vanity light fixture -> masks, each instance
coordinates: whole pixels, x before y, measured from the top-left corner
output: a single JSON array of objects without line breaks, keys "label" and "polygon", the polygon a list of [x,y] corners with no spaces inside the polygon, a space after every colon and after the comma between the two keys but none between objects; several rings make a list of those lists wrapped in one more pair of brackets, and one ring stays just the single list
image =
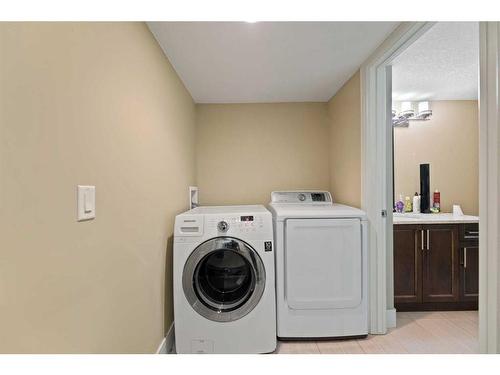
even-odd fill
[{"label": "vanity light fixture", "polygon": [[[392,122],[394,127],[409,127],[409,121],[425,121],[429,120],[432,115],[432,110],[430,109],[430,105],[429,101],[412,102],[408,101],[400,102],[400,111],[393,108],[392,113]],[[393,105],[397,106],[398,102]],[[414,111],[416,107],[417,111]]]},{"label": "vanity light fixture", "polygon": [[416,117],[415,115],[415,120],[429,120],[429,118],[432,114],[432,110],[430,108],[429,102],[427,101],[420,101],[422,102],[418,102],[418,111]]},{"label": "vanity light fixture", "polygon": [[415,111],[414,111],[412,102],[408,101],[405,101],[401,103],[401,108],[400,115],[405,116],[403,117],[409,118],[413,117],[415,115]]}]

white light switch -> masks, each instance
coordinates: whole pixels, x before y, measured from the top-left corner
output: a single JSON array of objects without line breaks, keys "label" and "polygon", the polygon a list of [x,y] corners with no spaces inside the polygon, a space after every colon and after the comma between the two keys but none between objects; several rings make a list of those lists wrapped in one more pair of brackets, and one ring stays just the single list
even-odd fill
[{"label": "white light switch", "polygon": [[77,190],[77,212],[78,210],[77,219],[79,221],[90,220],[95,218],[95,186],[88,186],[78,185]]}]

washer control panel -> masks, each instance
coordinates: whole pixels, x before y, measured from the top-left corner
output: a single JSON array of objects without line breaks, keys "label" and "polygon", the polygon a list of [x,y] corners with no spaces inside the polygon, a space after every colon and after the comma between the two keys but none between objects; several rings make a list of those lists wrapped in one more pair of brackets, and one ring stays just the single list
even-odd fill
[{"label": "washer control panel", "polygon": [[174,241],[178,243],[196,242],[202,240],[217,237],[232,237],[239,238],[243,240],[253,241],[257,240],[264,244],[264,241],[272,241],[273,235],[273,229],[272,214],[263,205],[243,205],[239,206],[201,206],[183,213],[176,216],[174,228]]},{"label": "washer control panel", "polygon": [[239,233],[250,233],[258,231],[264,227],[264,222],[263,217],[259,216],[249,215],[237,215],[239,216],[210,217],[207,224],[209,228],[216,228],[219,233],[221,234],[229,232],[229,231],[234,234]]}]

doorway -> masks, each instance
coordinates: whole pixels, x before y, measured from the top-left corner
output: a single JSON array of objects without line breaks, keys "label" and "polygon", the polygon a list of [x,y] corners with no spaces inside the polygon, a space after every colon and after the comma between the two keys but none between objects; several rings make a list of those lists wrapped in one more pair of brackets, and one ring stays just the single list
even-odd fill
[{"label": "doorway", "polygon": [[[391,65],[396,58],[434,26],[434,23],[415,22],[403,24],[378,48],[364,65],[361,72],[362,106],[362,136],[363,158],[362,162],[363,180],[362,207],[367,213],[371,223],[369,235],[371,250],[369,282],[371,286],[370,295],[371,304],[370,323],[372,333],[386,333],[389,326],[396,321],[395,316],[392,265],[393,255],[393,222],[392,207],[393,203],[392,174],[392,130]],[[498,230],[498,145],[498,89],[499,85],[498,72],[500,28],[498,23],[480,23],[479,34],[480,56],[480,95],[479,180],[480,231],[481,235],[479,250],[479,268],[481,276],[479,284],[479,330],[480,352],[497,352],[500,348],[498,344],[499,333],[497,320],[498,306],[498,253],[499,240],[496,234]]]},{"label": "doorway", "polygon": [[[392,94],[393,170],[392,186],[393,196],[393,278],[394,306],[397,312],[397,329],[407,329],[411,324],[427,344],[425,350],[429,352],[440,349],[450,353],[478,353],[479,239],[479,135],[478,100],[479,24],[471,22],[437,22],[392,62]],[[433,349],[435,342],[441,343]]]}]

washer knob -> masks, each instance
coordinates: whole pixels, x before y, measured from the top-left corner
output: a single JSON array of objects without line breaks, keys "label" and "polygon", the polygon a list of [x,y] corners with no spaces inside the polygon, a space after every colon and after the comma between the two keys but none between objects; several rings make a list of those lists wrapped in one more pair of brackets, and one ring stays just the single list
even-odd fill
[{"label": "washer knob", "polygon": [[301,192],[298,196],[299,201],[305,201],[306,199],[306,198],[305,194],[302,193]]},{"label": "washer knob", "polygon": [[225,221],[220,221],[217,225],[218,230],[222,232],[227,232],[227,231],[229,228],[229,224]]}]

